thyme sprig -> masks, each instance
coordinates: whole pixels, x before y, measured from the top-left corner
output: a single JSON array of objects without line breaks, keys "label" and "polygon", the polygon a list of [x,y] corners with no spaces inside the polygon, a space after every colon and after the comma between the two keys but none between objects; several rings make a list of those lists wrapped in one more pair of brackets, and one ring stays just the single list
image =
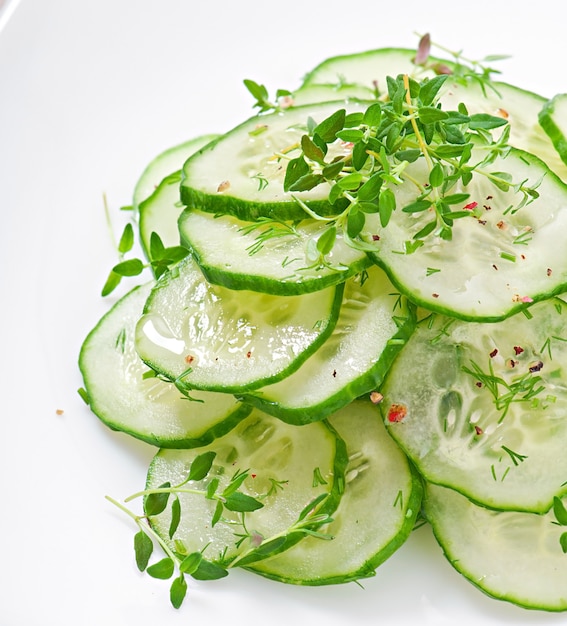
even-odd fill
[{"label": "thyme sprig", "polygon": [[287,98],[292,96],[290,91],[283,89],[278,89],[276,92],[274,101],[271,100],[269,94],[268,89],[262,84],[250,79],[245,79],[243,82],[246,88],[255,99],[253,107],[258,109],[260,113],[279,111],[285,108],[288,102]]},{"label": "thyme sprig", "polygon": [[[269,537],[265,537],[249,527],[248,514],[264,507],[264,502],[269,496],[274,496],[285,487],[286,481],[271,479],[268,491],[264,494],[254,497],[243,491],[243,485],[250,475],[250,470],[236,470],[225,487],[221,489],[219,478],[212,471],[216,452],[208,451],[195,457],[185,478],[177,486],[167,482],[156,488],[145,489],[129,496],[122,503],[109,496],[105,498],[137,523],[138,530],[134,538],[135,559],[138,569],[157,579],[170,580],[170,600],[174,608],[179,608],[185,599],[187,591],[187,575],[199,580],[214,580],[227,576],[231,568],[245,567],[279,552],[299,536],[309,536],[329,540],[332,536],[320,531],[321,527],[333,521],[327,513],[321,512],[321,506],[328,494],[322,493],[309,502],[302,510],[295,521],[288,528]],[[179,497],[183,494],[197,495],[215,503],[211,521],[211,528],[222,522],[233,528],[234,546],[229,554],[229,545],[218,555],[211,557],[207,555],[209,544],[197,551],[189,551],[183,542],[175,537],[182,519],[182,505]],[[167,539],[155,530],[154,522],[169,506],[170,519]],[[126,506],[130,501],[143,497],[143,514],[137,514]],[[150,564],[156,544],[163,553],[162,558]],[[229,517],[225,516],[226,511],[236,514]]]},{"label": "thyme sprig", "polygon": [[190,253],[188,249],[182,246],[175,246],[165,247],[158,233],[152,232],[150,238],[150,247],[147,252],[148,262],[136,257],[126,259],[126,255],[134,249],[135,241],[135,232],[132,222],[127,222],[123,230],[117,248],[120,261],[112,267],[101,292],[103,297],[108,295],[114,291],[125,277],[133,277],[141,275],[145,269],[150,269],[157,280],[168,268],[182,260]]},{"label": "thyme sprig", "polygon": [[[351,245],[362,250],[376,250],[375,238],[364,232],[367,215],[378,214],[381,228],[386,228],[398,203],[395,191],[402,183],[415,187],[415,199],[400,208],[404,213],[430,215],[430,219],[412,238],[403,253],[414,252],[429,235],[451,240],[454,223],[461,218],[480,217],[475,203],[466,204],[470,194],[459,189],[468,187],[474,176],[483,176],[498,189],[519,194],[519,201],[508,208],[508,212],[515,212],[538,197],[537,184],[531,185],[526,181],[514,181],[508,172],[491,171],[490,166],[497,158],[508,154],[510,128],[506,118],[483,113],[470,114],[463,103],[454,111],[443,110],[439,101],[441,90],[449,75],[441,74],[419,81],[407,75],[387,77],[388,97],[372,103],[363,112],[347,113],[345,109],[339,109],[319,123],[309,119],[306,131],[293,154],[288,154],[283,190],[290,192],[309,217],[326,222],[329,229],[340,230]],[[322,184],[330,185],[328,201],[336,211],[333,217],[320,216],[298,197],[297,193],[311,190]],[[422,181],[412,174],[411,163],[424,162],[426,169],[426,180]],[[492,131],[500,129],[499,138],[493,138]],[[337,144],[342,150],[337,156]]]}]

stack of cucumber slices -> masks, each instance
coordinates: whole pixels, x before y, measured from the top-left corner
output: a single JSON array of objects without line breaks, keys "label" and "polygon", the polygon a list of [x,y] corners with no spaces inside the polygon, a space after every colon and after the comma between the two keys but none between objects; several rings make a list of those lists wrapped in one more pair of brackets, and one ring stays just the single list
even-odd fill
[{"label": "stack of cucumber slices", "polygon": [[[118,300],[85,339],[79,362],[89,407],[107,425],[159,448],[148,471],[140,515],[112,499],[137,524],[136,560],[140,569],[171,582],[171,603],[179,608],[187,590],[186,576],[213,580],[237,566],[279,581],[303,585],[335,584],[366,578],[403,544],[417,523],[428,522],[450,563],[485,594],[526,607],[550,611],[567,611],[567,259],[567,134],[566,97],[549,99],[493,79],[484,65],[430,56],[427,36],[416,51],[390,48],[327,59],[308,74],[295,93],[281,92],[272,104],[263,86],[246,81],[260,111],[225,134],[199,137],[162,153],[147,166],[134,190],[133,218],[121,240],[121,261],[112,269],[106,293],[126,275],[148,275]],[[145,260],[128,259],[132,229],[137,229]]]}]

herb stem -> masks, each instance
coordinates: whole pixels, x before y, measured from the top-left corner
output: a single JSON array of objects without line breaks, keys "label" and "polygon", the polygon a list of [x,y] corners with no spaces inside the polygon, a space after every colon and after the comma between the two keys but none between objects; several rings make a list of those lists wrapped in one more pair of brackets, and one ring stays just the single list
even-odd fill
[{"label": "herb stem", "polygon": [[[179,560],[169,547],[163,540],[147,523],[143,523],[143,520],[147,519],[146,517],[137,515],[121,503],[110,496],[106,495],[105,499],[109,501],[132,519],[137,525],[141,531],[157,542],[169,558],[174,562],[179,562]],[[124,501],[130,500],[132,498],[129,498]]]},{"label": "herb stem", "polygon": [[[421,134],[414,115],[410,115],[410,121],[412,125],[416,139],[417,139],[420,149],[427,163],[429,170],[433,169],[433,164],[431,160],[427,146],[425,143]],[[411,98],[408,74],[403,74],[403,82],[406,93],[406,101],[411,112],[414,107]]]},{"label": "herb stem", "polygon": [[197,495],[206,495],[206,491],[202,490],[193,489],[187,488],[183,488],[179,486],[173,486],[169,487],[164,487],[144,490],[133,494],[127,497],[123,502],[129,502],[137,498],[147,496],[147,495],[169,493],[181,493]]},{"label": "herb stem", "polygon": [[288,160],[292,157],[288,156],[288,154],[293,151],[299,148],[300,144],[296,142],[296,143],[288,146],[273,154],[268,160],[279,160],[284,159]]}]

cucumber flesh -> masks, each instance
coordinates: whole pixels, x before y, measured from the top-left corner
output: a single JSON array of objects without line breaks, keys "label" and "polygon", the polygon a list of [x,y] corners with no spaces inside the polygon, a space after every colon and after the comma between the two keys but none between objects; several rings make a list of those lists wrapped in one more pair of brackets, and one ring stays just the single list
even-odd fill
[{"label": "cucumber flesh", "polygon": [[192,258],[188,257],[159,280],[149,296],[136,330],[136,349],[146,364],[184,389],[202,389],[232,393],[254,388],[282,378],[293,371],[324,342],[332,331],[338,317],[344,285],[340,285],[300,296],[272,296],[249,291],[231,290],[208,283]]},{"label": "cucumber flesh", "polygon": [[[320,215],[334,215],[339,211],[328,202],[329,185],[325,183],[308,192],[284,193],[283,186],[287,160],[278,155],[292,156],[306,130],[310,117],[318,124],[341,107],[348,112],[363,111],[369,104],[339,101],[306,106],[291,107],[285,111],[253,117],[203,148],[185,162],[181,187],[181,199],[186,206],[219,214],[229,214],[244,220],[253,221],[260,217],[271,217],[282,220],[302,220],[307,214],[293,196],[307,202],[311,209]],[[348,147],[339,142],[330,147],[328,157],[348,154]]]},{"label": "cucumber flesh", "polygon": [[376,97],[376,91],[364,85],[345,85],[309,84],[303,86],[293,94],[293,106],[301,106],[330,101],[351,101],[355,100],[370,101]]},{"label": "cucumber flesh", "polygon": [[[246,514],[246,527],[256,535],[266,539],[283,534],[294,525],[305,506],[321,495],[327,495],[319,511],[332,514],[340,501],[347,459],[345,445],[333,429],[321,422],[298,429],[255,410],[232,431],[203,448],[192,450],[161,450],[154,458],[149,468],[146,489],[156,488],[167,482],[174,486],[184,482],[194,457],[209,451],[216,452],[212,470],[204,480],[187,482],[187,488],[206,490],[216,477],[220,482],[217,492],[221,494],[236,471],[250,471],[243,485],[244,493],[259,500],[264,504],[263,508]],[[240,513],[232,513],[226,509],[221,520],[212,527],[211,522],[216,506],[216,501],[194,493],[180,493],[181,521],[175,534],[170,539],[171,505],[163,513],[150,519],[153,528],[176,551],[180,541],[189,553],[204,550],[204,557],[211,560],[231,560],[251,547],[248,539],[237,546],[238,534],[243,531]],[[302,537],[296,533],[290,533],[286,548]],[[315,474],[321,479],[314,482]]]},{"label": "cucumber flesh", "polygon": [[192,209],[186,209],[180,217],[179,228],[182,243],[189,248],[208,281],[233,289],[245,289],[278,295],[296,295],[322,289],[341,282],[370,266],[371,262],[367,254],[346,244],[342,235],[338,233],[333,250],[326,256],[324,264],[320,261],[316,246],[324,227],[319,220],[309,219],[297,223],[276,221],[246,222],[228,215],[220,216]]},{"label": "cucumber flesh", "polygon": [[558,298],[535,305],[531,310],[531,316],[518,315],[495,324],[477,324],[437,317],[430,328],[429,319],[420,324],[393,365],[382,388],[384,400],[381,406],[390,433],[410,457],[427,480],[459,491],[475,502],[494,509],[519,510],[541,513],[549,510],[554,497],[566,493],[567,459],[567,388],[565,384],[567,365],[567,304]]},{"label": "cucumber flesh", "polygon": [[360,275],[346,282],[341,311],[334,331],[324,344],[294,373],[280,381],[242,395],[242,399],[289,423],[302,424],[324,418],[362,395],[370,392],[379,386],[389,368],[415,327],[415,314],[405,299],[399,296],[383,272],[377,267],[369,269],[364,279]]},{"label": "cucumber flesh", "polygon": [[529,513],[492,511],[474,504],[462,495],[450,489],[433,485],[426,485],[424,501],[424,514],[431,524],[436,537],[451,565],[472,583],[490,596],[513,603],[525,608],[549,611],[567,611],[567,568],[565,564],[566,555],[561,548],[560,538],[566,529],[558,524],[552,511],[544,515]]},{"label": "cucumber flesh", "polygon": [[120,299],[99,322],[86,338],[80,352],[79,363],[88,397],[91,410],[111,429],[124,432],[156,446],[185,448],[204,445],[233,428],[240,420],[250,413],[250,408],[240,403],[230,394],[197,391],[191,394],[191,400],[183,396],[174,385],[154,377],[147,378],[148,368],[140,359],[136,352],[134,342],[134,329],[153,284],[149,283],[134,289]]},{"label": "cucumber flesh", "polygon": [[331,417],[330,422],[344,438],[349,456],[344,494],[333,517],[334,521],[321,530],[330,540],[308,537],[283,553],[252,565],[251,569],[259,574],[288,583],[307,585],[322,585],[347,582],[375,575],[376,568],[388,558],[403,544],[413,528],[420,506],[422,491],[421,483],[405,456],[387,434],[382,424],[376,407],[367,400],[357,400]]},{"label": "cucumber flesh", "polygon": [[[479,169],[468,186],[454,188],[454,193],[463,192],[471,195],[463,204],[453,207],[456,212],[474,204],[481,214],[454,220],[451,241],[432,235],[422,238],[422,246],[408,252],[407,246],[416,241],[412,238],[433,219],[429,211],[406,213],[400,209],[416,199],[412,183],[405,183],[394,188],[399,209],[394,211],[387,227],[382,229],[377,215],[368,215],[366,222],[366,238],[370,242],[378,236],[375,253],[370,253],[376,262],[384,268],[395,285],[418,304],[435,311],[470,320],[496,321],[529,306],[533,302],[546,299],[567,289],[567,251],[558,240],[560,233],[567,231],[567,186],[535,156],[512,148],[509,154]],[[526,185],[537,188],[538,196],[521,208],[515,209],[523,199],[522,193],[496,187],[480,173],[509,172],[515,181],[526,181]],[[427,175],[423,163],[417,161],[406,169],[412,176],[423,179]]]}]

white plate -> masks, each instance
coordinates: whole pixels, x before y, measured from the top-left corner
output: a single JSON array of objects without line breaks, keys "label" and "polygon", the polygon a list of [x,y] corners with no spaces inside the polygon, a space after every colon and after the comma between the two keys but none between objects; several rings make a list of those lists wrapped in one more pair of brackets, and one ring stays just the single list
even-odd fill
[{"label": "white plate", "polygon": [[504,79],[549,96],[566,90],[564,23],[558,19],[555,2],[428,2],[413,0],[397,3],[290,0],[276,4],[258,0],[191,2],[184,0],[22,0],[14,12],[9,4],[0,19],[0,108],[1,304],[0,346],[2,431],[0,528],[2,540],[0,621],[7,626],[133,625],[234,622],[237,617],[247,624],[403,625],[408,624],[565,624],[567,616],[534,613],[487,598],[453,571],[425,527],[419,530],[362,588],[354,584],[329,588],[293,588],[239,571],[213,584],[190,582],[188,597],[180,613],[169,606],[167,584],[138,573],[132,551],[133,526],[104,499],[105,493],[121,498],[142,487],[153,449],[103,427],[81,401],[76,391],[82,382],[76,365],[81,340],[109,305],[98,296],[108,270],[116,259],[104,212],[104,193],[117,231],[121,228],[117,208],[130,202],[133,186],[146,163],[159,151],[199,134],[226,130],[250,115],[252,102],[241,82],[246,77],[266,84],[271,90],[297,87],[304,73],[328,56],[385,46],[416,46],[416,32],[431,32],[435,40],[475,58],[494,53],[512,54],[513,59],[500,64]]}]

